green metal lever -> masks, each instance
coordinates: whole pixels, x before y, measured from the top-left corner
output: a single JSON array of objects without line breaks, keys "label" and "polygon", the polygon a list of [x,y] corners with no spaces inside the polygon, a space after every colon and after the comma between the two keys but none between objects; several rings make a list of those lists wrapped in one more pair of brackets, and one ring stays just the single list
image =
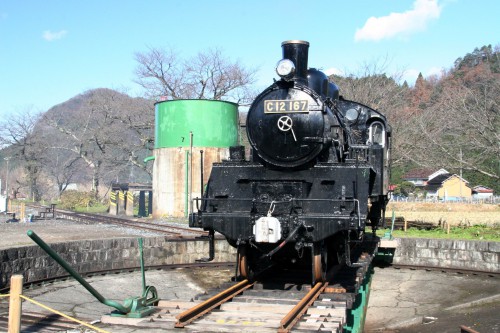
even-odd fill
[{"label": "green metal lever", "polygon": [[[138,315],[131,315],[131,317],[141,317],[145,314],[144,310],[147,306],[158,302],[156,289],[152,286],[145,287],[144,267],[142,255],[142,238],[140,242],[141,252],[141,263],[143,286],[143,296],[138,298],[126,299],[123,305],[115,301],[107,299],[96,290],[77,272],[37,235],[34,231],[28,230],[27,235],[47,253],[51,257],[60,265],[85,288],[100,302],[116,309],[122,314],[129,314],[132,312],[142,312]],[[149,299],[146,298],[149,293],[152,293],[153,297]],[[155,310],[151,309],[151,311],[145,311],[149,313]]]}]

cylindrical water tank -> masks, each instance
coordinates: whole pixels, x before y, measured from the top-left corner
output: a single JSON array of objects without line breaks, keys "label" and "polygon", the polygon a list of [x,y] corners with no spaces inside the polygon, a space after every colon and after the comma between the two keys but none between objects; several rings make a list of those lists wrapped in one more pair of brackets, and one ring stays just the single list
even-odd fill
[{"label": "cylindrical water tank", "polygon": [[[212,164],[228,157],[229,146],[238,145],[238,104],[223,101],[209,100],[174,100],[155,103],[155,160],[153,170],[153,214],[155,218],[167,216],[179,217],[188,214],[190,199],[201,196],[201,188],[208,180]],[[204,178],[202,184],[201,175],[201,159],[203,155]]]}]

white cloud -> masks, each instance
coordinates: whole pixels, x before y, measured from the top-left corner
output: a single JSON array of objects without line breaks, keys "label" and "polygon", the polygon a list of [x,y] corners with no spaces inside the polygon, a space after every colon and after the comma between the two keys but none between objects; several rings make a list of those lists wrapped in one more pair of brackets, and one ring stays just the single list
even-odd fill
[{"label": "white cloud", "polygon": [[42,38],[50,42],[56,40],[61,39],[66,36],[68,32],[66,30],[62,30],[57,32],[53,32],[49,30],[43,31]]},{"label": "white cloud", "polygon": [[413,4],[413,9],[400,13],[392,13],[387,16],[379,17],[370,17],[362,28],[357,30],[355,34],[355,41],[368,40],[378,41],[382,39],[386,39],[401,35],[406,36],[416,32],[425,30],[427,25],[430,20],[439,18],[442,8],[438,4],[438,0],[416,0]]},{"label": "white cloud", "polygon": [[333,74],[336,75],[342,76],[344,75],[344,71],[341,70],[336,68],[329,68],[322,71],[328,76],[333,75]]}]

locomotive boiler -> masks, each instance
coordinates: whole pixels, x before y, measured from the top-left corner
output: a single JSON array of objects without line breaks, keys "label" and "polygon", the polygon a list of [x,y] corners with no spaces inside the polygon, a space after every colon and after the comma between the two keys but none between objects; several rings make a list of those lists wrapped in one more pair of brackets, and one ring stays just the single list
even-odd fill
[{"label": "locomotive boiler", "polygon": [[322,281],[329,267],[339,264],[352,265],[349,254],[351,246],[362,239],[368,226],[375,230],[382,224],[388,196],[390,141],[390,128],[384,115],[368,106],[342,98],[336,85],[328,80],[324,73],[308,66],[309,42],[291,39],[282,43],[283,58],[277,64],[276,71],[280,78],[256,97],[247,114],[246,128],[251,150],[250,157],[246,159],[244,146],[230,147],[230,159],[213,165],[210,177],[202,198],[196,199],[197,212],[190,215],[190,226],[208,230],[212,236],[216,232],[221,233],[237,251],[239,273],[244,278],[253,279],[254,275],[270,265],[286,267],[311,267],[313,282]]}]

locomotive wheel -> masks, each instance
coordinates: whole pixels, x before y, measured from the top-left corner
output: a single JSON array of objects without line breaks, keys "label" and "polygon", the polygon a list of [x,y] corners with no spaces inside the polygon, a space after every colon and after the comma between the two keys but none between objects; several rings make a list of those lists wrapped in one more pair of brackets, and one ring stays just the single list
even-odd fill
[{"label": "locomotive wheel", "polygon": [[318,282],[322,282],[326,281],[327,261],[327,252],[324,246],[318,244],[314,245],[312,260],[312,262],[313,284]]},{"label": "locomotive wheel", "polygon": [[246,279],[252,281],[254,277],[254,272],[250,262],[250,257],[249,259],[248,251],[246,246],[243,246],[239,249],[238,260],[239,271],[241,278]]}]

